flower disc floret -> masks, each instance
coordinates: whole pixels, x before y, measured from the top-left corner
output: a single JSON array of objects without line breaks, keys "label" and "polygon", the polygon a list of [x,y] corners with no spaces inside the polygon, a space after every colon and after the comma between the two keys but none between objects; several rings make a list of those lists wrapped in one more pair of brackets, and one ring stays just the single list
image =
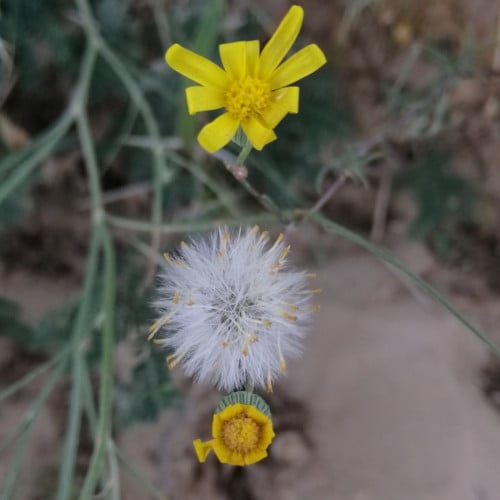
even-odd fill
[{"label": "flower disc floret", "polygon": [[309,75],[325,64],[326,59],[320,48],[314,44],[307,45],[283,62],[283,60],[298,36],[303,20],[303,9],[298,6],[292,6],[269,41],[261,52],[259,41],[255,40],[226,43],[219,46],[222,67],[195,53],[177,44],[172,45],[167,51],[165,57],[168,64],[175,70],[198,84],[187,88],[186,95],[189,113],[194,113],[225,108],[225,112],[203,127],[198,136],[198,140],[201,146],[211,153],[223,147],[230,141],[240,127],[254,148],[260,150],[267,144],[277,138],[273,130],[287,114],[298,112],[299,88],[289,85]]},{"label": "flower disc floret", "polygon": [[230,83],[225,95],[225,106],[230,116],[240,121],[256,116],[263,112],[268,107],[271,102],[271,90],[269,84],[266,82],[250,76],[240,80],[235,80]]},{"label": "flower disc floret", "polygon": [[221,435],[221,439],[226,447],[233,452],[244,453],[248,453],[255,448],[260,438],[261,432],[259,424],[243,411],[238,415],[223,423]]}]

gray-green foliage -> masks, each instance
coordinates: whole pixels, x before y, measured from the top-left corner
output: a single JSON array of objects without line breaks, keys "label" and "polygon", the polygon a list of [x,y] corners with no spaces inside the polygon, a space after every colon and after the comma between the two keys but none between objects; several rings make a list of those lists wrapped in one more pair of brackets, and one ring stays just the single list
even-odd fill
[{"label": "gray-green foliage", "polygon": [[[220,40],[262,38],[257,16],[249,14],[236,32],[222,34],[224,17],[231,3],[220,0],[193,0],[176,3],[91,0],[4,0],[1,10],[0,31],[2,39],[14,47],[14,63],[18,76],[14,94],[5,107],[32,135],[32,142],[21,150],[4,154],[0,159],[0,229],[29,221],[31,190],[36,184],[40,165],[51,156],[74,153],[77,158],[72,175],[79,176],[86,187],[85,204],[89,221],[86,266],[81,292],[57,310],[47,312],[36,325],[26,325],[16,303],[0,300],[0,330],[24,347],[47,356],[48,361],[0,393],[0,401],[16,393],[39,376],[47,377],[46,384],[18,429],[0,446],[16,450],[0,495],[4,499],[15,498],[15,491],[34,420],[63,375],[70,381],[70,398],[58,482],[53,498],[91,500],[99,484],[106,484],[113,498],[119,498],[119,482],[114,464],[120,463],[149,491],[161,498],[156,488],[124,457],[115,441],[126,424],[156,419],[163,408],[179,404],[166,370],[163,351],[145,341],[148,326],[155,317],[149,306],[151,299],[151,266],[161,254],[160,235],[200,232],[222,223],[233,225],[308,220],[324,229],[349,239],[405,273],[495,351],[495,346],[436,291],[405,268],[387,252],[308,208],[312,202],[303,191],[320,191],[328,175],[344,175],[366,181],[366,169],[381,153],[355,144],[353,120],[347,105],[340,104],[336,78],[328,68],[301,83],[301,112],[284,120],[276,130],[279,139],[262,153],[248,158],[249,182],[238,183],[213,159],[201,162],[193,139],[200,126],[200,119],[187,116],[182,80],[162,63],[165,45],[175,41],[211,56]],[[468,187],[441,163],[431,169],[430,163],[412,168],[400,183],[414,193],[423,211],[413,227],[419,237],[455,216],[456,221],[464,220]],[[95,445],[78,492],[73,490],[81,422],[88,423]],[[114,379],[114,356],[121,341],[136,353],[129,381]],[[105,196],[122,194],[129,189],[145,193],[139,213],[129,214],[126,195],[123,206],[108,203]],[[360,1],[348,12],[347,23],[371,2]],[[332,144],[342,145],[328,161],[323,156]],[[458,198],[461,211],[452,211],[447,200]],[[259,202],[272,212],[258,211]],[[392,94],[402,99],[403,91]]]}]

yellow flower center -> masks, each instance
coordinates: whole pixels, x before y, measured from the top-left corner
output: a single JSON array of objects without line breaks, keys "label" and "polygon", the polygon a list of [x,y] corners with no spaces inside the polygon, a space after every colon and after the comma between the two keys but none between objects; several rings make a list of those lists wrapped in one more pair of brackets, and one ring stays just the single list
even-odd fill
[{"label": "yellow flower center", "polygon": [[253,77],[248,76],[241,80],[235,80],[230,83],[225,95],[225,106],[229,114],[234,118],[241,121],[260,113],[271,103],[271,89],[268,83]]},{"label": "yellow flower center", "polygon": [[224,443],[231,451],[241,453],[247,453],[255,449],[259,441],[261,434],[261,430],[260,425],[244,412],[242,412],[224,423],[221,436]]}]

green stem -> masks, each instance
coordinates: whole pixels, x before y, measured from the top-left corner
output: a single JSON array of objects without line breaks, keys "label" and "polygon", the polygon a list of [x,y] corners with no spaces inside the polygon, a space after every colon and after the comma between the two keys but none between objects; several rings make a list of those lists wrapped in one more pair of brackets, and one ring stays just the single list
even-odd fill
[{"label": "green stem", "polygon": [[278,222],[280,219],[275,215],[266,213],[228,219],[222,219],[200,222],[192,222],[155,226],[148,222],[125,218],[108,214],[106,214],[106,221],[113,226],[131,231],[145,232],[149,232],[156,230],[163,234],[169,234],[184,233],[209,230],[221,225],[234,226],[259,223],[262,224],[268,224]]},{"label": "green stem", "polygon": [[252,146],[250,142],[249,142],[247,138],[238,156],[236,161],[236,165],[237,167],[246,165],[245,164],[245,162],[247,158],[252,150]]},{"label": "green stem", "polygon": [[11,152],[1,159],[0,164],[0,178],[2,178],[10,171],[11,171],[27,161],[31,155],[35,154],[47,141],[51,141],[54,134],[57,134],[57,130],[61,124],[61,122],[72,114],[66,110],[63,114],[54,124],[34,138],[31,142],[22,149]]},{"label": "green stem", "polygon": [[5,181],[3,181],[0,187],[0,204],[10,195],[12,191],[20,186],[31,174],[43,159],[47,157],[70,128],[73,118],[71,113],[65,113],[47,134],[45,142],[37,148],[33,150],[32,154],[24,159],[12,172]]},{"label": "green stem", "polygon": [[285,212],[280,209],[274,202],[273,200],[266,195],[260,193],[245,179],[235,177],[243,188],[263,206],[267,210],[274,214],[277,219],[284,225],[288,225],[291,221],[290,219],[286,217]]},{"label": "green stem", "polygon": [[309,218],[317,223],[326,230],[331,231],[342,237],[347,239],[360,246],[389,264],[400,271],[407,276],[437,302],[440,304],[489,347],[496,356],[500,358],[500,349],[486,334],[476,327],[459,311],[439,292],[424,280],[410,270],[399,260],[386,250],[370,242],[364,238],[335,222],[319,214],[309,214]]},{"label": "green stem", "polygon": [[[226,168],[232,173],[234,177],[247,192],[253,197],[267,210],[276,215],[277,218],[285,225],[289,224],[290,221],[285,217],[283,211],[275,204],[273,200],[266,195],[259,193],[246,178],[246,168],[244,164],[248,156],[252,149],[252,146],[249,140],[245,136],[245,142],[236,160],[236,165],[226,164]],[[239,175],[238,170],[242,168],[245,170],[245,175]]]},{"label": "green stem", "polygon": [[84,354],[81,345],[83,337],[87,330],[95,279],[97,273],[99,249],[101,237],[101,226],[97,221],[102,218],[102,197],[99,179],[99,173],[92,145],[92,140],[85,109],[88,98],[88,93],[97,56],[97,50],[96,45],[90,42],[87,46],[80,72],[79,83],[72,102],[72,109],[76,116],[77,128],[85,158],[90,188],[94,220],[95,224],[92,231],[81,302],[79,307],[72,338],[72,386],[68,424],[62,455],[57,494],[57,500],[68,500],[72,495],[74,472],[82,413],[83,377]]},{"label": "green stem", "polygon": [[[138,85],[130,75],[123,64],[109,48],[101,38],[100,41],[100,50],[103,57],[105,59],[121,81],[140,111],[144,121],[144,124],[155,144],[152,151],[153,157],[153,186],[152,215],[151,220],[154,225],[160,225],[162,219],[163,201],[163,187],[167,181],[171,178],[171,173],[166,164],[162,149],[160,145],[161,139],[159,128],[153,113],[148,103],[144,97]],[[159,241],[159,234],[155,231],[152,235],[153,248]]]},{"label": "green stem", "polygon": [[101,475],[104,456],[111,429],[111,419],[113,367],[114,333],[114,310],[115,288],[115,255],[113,245],[108,231],[103,228],[104,256],[104,265],[105,271],[103,279],[104,283],[104,294],[103,298],[104,318],[102,337],[102,349],[101,374],[99,396],[99,414],[97,428],[96,440],[90,464],[78,500],[91,500],[98,481]]},{"label": "green stem", "polygon": [[166,11],[166,4],[158,0],[148,0],[150,5],[153,12],[153,17],[156,25],[158,36],[160,40],[163,50],[167,50],[167,47],[171,45],[170,28],[169,29],[168,15]]},{"label": "green stem", "polygon": [[61,466],[59,476],[59,483],[56,500],[66,500],[70,498],[72,493],[75,463],[82,413],[82,399],[84,388],[84,354],[82,348],[82,338],[88,330],[88,322],[96,276],[101,234],[98,225],[92,232],[83,289],[82,298],[75,323],[72,340],[72,385],[68,423],[68,427],[62,455]]},{"label": "green stem", "polygon": [[[161,138],[159,128],[153,113],[139,86],[130,74],[123,63],[109,47],[104,39],[100,36],[94,20],[90,6],[87,0],[76,0],[83,21],[84,27],[90,40],[96,45],[100,54],[117,76],[127,90],[131,98],[135,103],[141,114],[146,128],[155,145],[152,151],[153,157],[153,182],[152,223],[155,227],[160,225],[162,217],[163,195],[163,186],[171,177],[171,172],[167,167],[160,143]],[[155,230],[152,234],[152,247],[155,248],[159,243],[159,233]]]},{"label": "green stem", "polygon": [[97,414],[93,398],[93,394],[92,385],[91,379],[88,367],[84,359],[83,368],[83,388],[84,406],[84,410],[89,426],[91,435],[95,438],[97,431]]},{"label": "green stem", "polygon": [[248,379],[246,384],[245,385],[245,391],[250,392],[250,393],[254,392],[254,381],[250,379]]},{"label": "green stem", "polygon": [[13,495],[16,483],[16,479],[22,464],[24,456],[34,424],[40,412],[55,386],[57,382],[62,376],[67,361],[63,358],[58,367],[54,370],[45,384],[38,398],[32,407],[25,416],[20,440],[6,475],[4,484],[0,496],[1,500],[9,500]]},{"label": "green stem", "polygon": [[107,440],[110,433],[111,406],[112,370],[114,341],[113,322],[115,287],[115,257],[112,243],[108,231],[104,226],[104,214],[97,162],[92,144],[90,130],[85,113],[81,113],[77,118],[78,131],[84,155],[90,185],[91,197],[94,209],[94,225],[100,226],[104,249],[104,323],[102,335],[102,350],[99,415],[95,446],[87,474],[80,495],[80,500],[91,500],[95,487],[99,479]]},{"label": "green stem", "polygon": [[0,392],[0,402],[8,398],[13,395],[20,390],[33,381],[37,379],[45,372],[53,366],[61,361],[70,351],[70,346],[65,347],[59,353],[50,360],[40,366],[29,373]]},{"label": "green stem", "polygon": [[210,178],[206,172],[206,170],[196,163],[188,160],[173,152],[168,151],[164,154],[178,165],[186,169],[196,178],[210,189],[214,194],[224,205],[232,216],[238,216],[242,214],[237,205],[232,202],[232,198],[229,195],[226,188],[222,187],[215,181]]},{"label": "green stem", "polygon": [[117,447],[117,455],[120,462],[136,481],[139,484],[148,492],[152,495],[158,500],[169,500],[167,496],[144,475],[144,473],[134,466],[124,454]]},{"label": "green stem", "polygon": [[120,480],[118,460],[116,447],[114,443],[111,438],[109,438],[107,447],[110,475],[109,473],[110,491],[110,500],[120,500],[121,496],[120,491]]},{"label": "green stem", "polygon": [[[77,132],[81,144],[89,185],[94,227],[100,234],[104,251],[104,291],[103,303],[104,321],[102,335],[102,351],[99,399],[99,413],[96,440],[90,464],[79,496],[79,500],[90,500],[93,496],[94,491],[102,472],[102,467],[106,444],[110,434],[111,420],[111,398],[113,373],[114,323],[115,271],[115,255],[111,239],[105,224],[105,214],[103,206],[103,198],[100,185],[99,170],[85,107],[87,100],[90,77],[82,77],[83,81],[79,93],[80,98],[78,112],[76,118]],[[87,25],[87,32],[90,36],[88,53],[95,55],[98,45],[98,38],[93,25]],[[81,12],[84,17],[89,14],[85,9],[89,7],[84,0],[77,0]],[[83,63],[82,75],[91,74],[89,70],[90,64]]]}]

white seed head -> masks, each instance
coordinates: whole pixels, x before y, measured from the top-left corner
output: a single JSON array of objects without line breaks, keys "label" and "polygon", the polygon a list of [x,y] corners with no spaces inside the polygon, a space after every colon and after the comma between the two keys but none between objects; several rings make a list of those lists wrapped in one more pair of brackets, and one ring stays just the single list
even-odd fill
[{"label": "white seed head", "polygon": [[284,244],[282,234],[271,246],[267,231],[261,233],[256,225],[253,229],[241,229],[231,234],[227,228],[220,228],[212,233],[208,239],[182,243],[176,255],[165,254],[166,265],[160,276],[159,297],[155,304],[162,316],[150,328],[150,339],[159,332],[157,343],[168,349],[172,354],[166,358],[170,368],[180,364],[187,374],[199,381],[214,384],[218,389],[230,391],[242,388],[247,384],[271,390],[274,378],[286,370],[285,357],[298,357],[301,350],[301,340],[311,313],[310,296],[318,290],[306,290],[307,273],[290,269],[287,265],[288,246]]}]

